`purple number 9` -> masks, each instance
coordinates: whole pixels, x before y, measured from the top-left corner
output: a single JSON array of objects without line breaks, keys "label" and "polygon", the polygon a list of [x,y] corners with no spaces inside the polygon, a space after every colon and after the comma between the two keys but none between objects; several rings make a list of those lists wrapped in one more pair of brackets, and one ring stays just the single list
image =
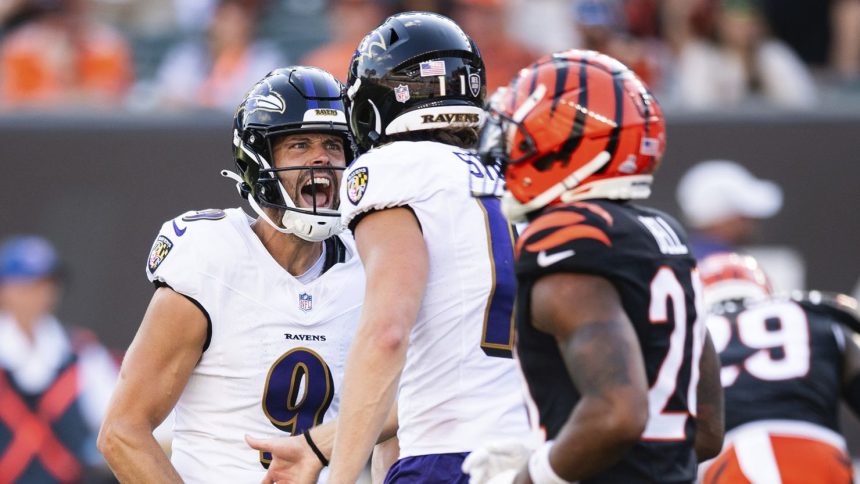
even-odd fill
[{"label": "purple number 9", "polygon": [[[322,422],[324,416],[331,403],[334,393],[333,379],[329,367],[319,354],[310,349],[299,347],[291,350],[282,355],[272,366],[268,373],[262,401],[263,412],[275,427],[292,435],[297,435]],[[271,454],[261,453],[260,461],[266,468],[271,461]]]}]

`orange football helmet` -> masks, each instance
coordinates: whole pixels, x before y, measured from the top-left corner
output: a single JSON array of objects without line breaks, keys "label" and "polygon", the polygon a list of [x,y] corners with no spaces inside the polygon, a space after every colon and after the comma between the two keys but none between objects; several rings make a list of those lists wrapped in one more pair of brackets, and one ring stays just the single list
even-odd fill
[{"label": "orange football helmet", "polygon": [[773,294],[772,286],[767,276],[755,258],[751,256],[734,253],[717,253],[706,257],[697,265],[703,282],[705,303],[710,306],[719,302],[729,300],[754,300],[761,299]]},{"label": "orange football helmet", "polygon": [[550,205],[591,198],[634,199],[647,198],[650,194],[651,175],[657,167],[665,150],[665,123],[661,108],[644,83],[626,66],[612,57],[594,51],[568,50],[544,57],[525,69],[506,87],[500,88],[490,99],[487,121],[482,130],[479,152],[485,164],[497,166],[505,174],[507,190],[503,199],[503,209],[510,220],[521,221],[528,212]]}]

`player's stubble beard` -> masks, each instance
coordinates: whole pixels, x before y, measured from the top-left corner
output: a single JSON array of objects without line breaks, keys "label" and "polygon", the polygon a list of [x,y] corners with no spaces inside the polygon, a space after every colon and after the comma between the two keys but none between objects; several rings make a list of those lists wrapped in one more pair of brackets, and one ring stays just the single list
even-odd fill
[{"label": "player's stubble beard", "polygon": [[314,169],[301,170],[301,174],[297,176],[292,192],[288,191],[294,203],[298,208],[310,210],[314,210],[313,205],[309,206],[303,206],[304,202],[301,191],[314,174],[317,176],[323,176],[329,178],[331,183],[329,190],[330,192],[328,203],[326,207],[316,206],[317,211],[321,208],[335,210],[339,207],[339,196],[340,186],[343,170],[337,170],[325,168],[314,168]]}]

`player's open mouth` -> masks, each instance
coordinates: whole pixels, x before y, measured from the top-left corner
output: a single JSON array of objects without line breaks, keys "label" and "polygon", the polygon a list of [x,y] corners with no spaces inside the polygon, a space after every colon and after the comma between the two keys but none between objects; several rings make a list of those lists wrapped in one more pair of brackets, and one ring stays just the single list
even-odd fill
[{"label": "player's open mouth", "polygon": [[333,193],[333,189],[334,185],[332,181],[329,177],[316,175],[312,178],[308,178],[301,187],[300,194],[302,200],[305,206],[310,208],[314,207],[319,208],[331,208],[330,205],[334,198]]}]

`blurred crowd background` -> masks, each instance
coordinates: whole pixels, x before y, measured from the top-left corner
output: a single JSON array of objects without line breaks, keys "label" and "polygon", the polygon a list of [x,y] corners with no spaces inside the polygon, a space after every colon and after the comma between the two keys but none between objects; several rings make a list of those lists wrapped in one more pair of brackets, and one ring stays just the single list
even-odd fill
[{"label": "blurred crowd background", "polygon": [[652,203],[685,221],[698,254],[741,247],[757,256],[783,291],[808,287],[860,294],[859,223],[854,209],[860,165],[853,161],[860,145],[860,0],[0,0],[0,198],[0,241],[16,234],[46,235],[66,255],[73,292],[59,307],[60,314],[94,330],[120,352],[130,341],[149,295],[139,266],[160,223],[186,210],[240,205],[235,193],[217,171],[230,167],[230,118],[246,90],[271,69],[293,63],[320,66],[345,81],[348,63],[361,37],[397,10],[430,10],[452,17],[476,40],[486,62],[489,92],[506,83],[522,67],[552,51],[575,47],[601,50],[627,63],[648,83],[666,111],[669,128],[667,157],[659,173]]},{"label": "blurred crowd background", "polygon": [[731,110],[766,104],[796,110],[860,108],[860,0],[516,0],[3,0],[0,4],[0,111],[113,110],[144,112],[159,110],[221,109],[231,111],[246,88],[273,67],[291,63],[318,64],[344,79],[348,60],[361,37],[391,12],[406,10],[431,10],[451,16],[473,36],[487,59],[490,89],[503,83],[522,66],[542,53],[573,47],[601,50],[629,64],[652,88],[668,110]]},{"label": "blurred crowd background", "polygon": [[[432,10],[453,18],[476,40],[486,60],[489,90],[504,84],[522,67],[550,51],[575,47],[601,50],[629,64],[652,88],[668,116],[668,149],[649,204],[678,216],[688,226],[697,256],[725,249],[748,251],[760,260],[779,290],[810,288],[860,294],[860,225],[857,214],[860,134],[860,0],[0,0],[0,339],[0,371],[32,383],[25,392],[47,392],[64,369],[81,359],[91,370],[79,372],[87,410],[79,420],[87,438],[63,445],[77,449],[64,468],[46,468],[45,473],[91,475],[87,483],[106,477],[92,442],[122,354],[135,332],[153,291],[144,274],[145,258],[161,223],[188,210],[241,206],[232,183],[217,174],[231,165],[231,117],[246,90],[272,68],[295,63],[317,65],[345,81],[348,61],[361,38],[393,11]],[[38,463],[58,461],[24,447],[16,448],[15,469],[0,466],[0,477],[41,469]],[[1,424],[16,420],[0,407],[0,444],[27,428]],[[860,425],[847,419],[847,436],[854,455],[860,455]],[[41,425],[40,436],[60,432],[59,414]],[[96,336],[113,352],[94,344]]]}]

